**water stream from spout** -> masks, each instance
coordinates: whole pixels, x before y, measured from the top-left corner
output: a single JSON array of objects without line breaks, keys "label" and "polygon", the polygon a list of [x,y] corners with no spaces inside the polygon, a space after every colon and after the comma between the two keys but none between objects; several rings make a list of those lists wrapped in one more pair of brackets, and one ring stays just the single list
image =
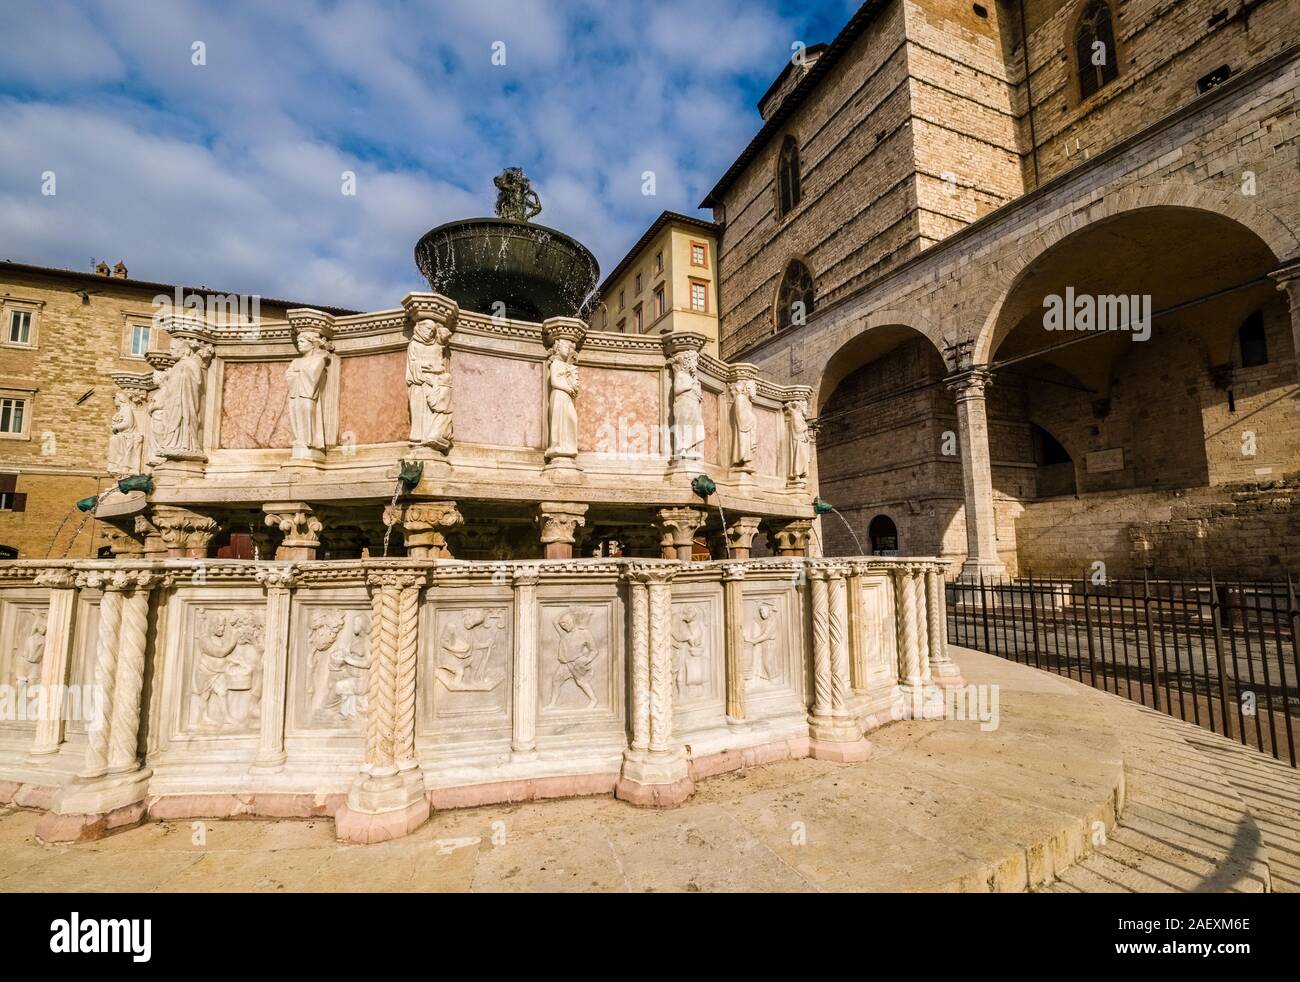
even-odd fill
[{"label": "water stream from spout", "polygon": [[729,537],[727,534],[727,525],[725,517],[725,513],[719,496],[717,507],[719,512],[722,528],[722,535],[728,560],[731,558],[731,549]]},{"label": "water stream from spout", "polygon": [[[386,523],[383,541],[383,558],[387,558],[389,546],[389,542],[393,526]],[[402,492],[403,484],[399,476],[389,507],[395,507],[398,500]]]},{"label": "water stream from spout", "polygon": [[832,505],[831,509],[840,520],[853,539],[857,549],[856,555],[860,556],[864,555],[860,541],[851,525],[843,515]]}]

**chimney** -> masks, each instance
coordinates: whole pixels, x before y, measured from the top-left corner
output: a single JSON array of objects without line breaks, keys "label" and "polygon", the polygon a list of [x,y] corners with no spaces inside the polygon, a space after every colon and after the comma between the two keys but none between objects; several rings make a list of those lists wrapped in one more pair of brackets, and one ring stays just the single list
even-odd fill
[{"label": "chimney", "polygon": [[106,277],[110,276],[111,270],[106,261],[101,260],[95,267],[95,273],[102,276]]},{"label": "chimney", "polygon": [[113,276],[116,278],[128,279],[128,271],[123,261],[120,260],[113,268]]}]

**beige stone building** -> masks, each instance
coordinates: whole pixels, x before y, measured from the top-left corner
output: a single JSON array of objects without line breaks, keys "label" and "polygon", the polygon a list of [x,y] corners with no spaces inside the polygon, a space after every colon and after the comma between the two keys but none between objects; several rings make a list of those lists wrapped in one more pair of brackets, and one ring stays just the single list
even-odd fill
[{"label": "beige stone building", "polygon": [[599,287],[597,303],[591,315],[592,326],[599,330],[623,333],[664,335],[684,331],[702,334],[709,339],[704,351],[718,357],[717,279],[716,253],[717,249],[716,227],[711,222],[667,211],[660,215]]},{"label": "beige stone building", "polygon": [[283,323],[291,302],[220,294],[215,291],[132,279],[122,262],[113,270],[101,262],[99,272],[87,273],[3,261],[0,265],[0,556],[28,558],[92,558],[106,545],[102,524],[75,510],[75,502],[108,489],[113,481],[105,465],[117,387],[113,375],[150,373],[146,354],[166,346],[155,329],[156,297],[200,299],[213,319],[257,313],[263,323]]},{"label": "beige stone building", "polygon": [[[762,128],[705,199],[719,225],[721,357],[755,363],[774,378],[814,388],[821,493],[841,510],[867,551],[941,555],[967,571],[1080,573],[1100,560],[1112,574],[1173,567],[1273,576],[1300,552],[1300,424],[1295,353],[1300,332],[1300,181],[1297,177],[1297,0],[959,2],[955,0],[873,0],[862,5],[837,37],[786,68],[761,103]],[[828,554],[857,551],[849,531],[832,516],[822,524]]]}]

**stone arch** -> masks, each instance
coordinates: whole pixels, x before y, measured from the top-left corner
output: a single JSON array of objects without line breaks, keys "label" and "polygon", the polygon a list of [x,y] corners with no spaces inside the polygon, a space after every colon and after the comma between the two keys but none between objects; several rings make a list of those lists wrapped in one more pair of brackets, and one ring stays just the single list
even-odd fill
[{"label": "stone arch", "polygon": [[998,279],[997,296],[977,335],[973,358],[976,364],[988,363],[996,346],[996,335],[1005,303],[1017,290],[1030,268],[1050,250],[1067,237],[1105,220],[1150,209],[1179,208],[1203,211],[1237,223],[1255,234],[1269,249],[1277,263],[1300,253],[1300,240],[1274,213],[1247,201],[1245,197],[1183,184],[1134,185],[1103,195],[1086,212],[1064,215],[1027,241],[1008,243],[1010,253],[1002,256],[997,268]]},{"label": "stone arch", "polygon": [[834,350],[820,367],[818,380],[810,405],[818,412],[842,380],[859,367],[889,350],[898,338],[882,337],[880,332],[905,331],[926,338],[942,358],[943,351],[936,339],[942,336],[933,322],[915,312],[888,308],[872,312],[863,318],[858,329]]}]

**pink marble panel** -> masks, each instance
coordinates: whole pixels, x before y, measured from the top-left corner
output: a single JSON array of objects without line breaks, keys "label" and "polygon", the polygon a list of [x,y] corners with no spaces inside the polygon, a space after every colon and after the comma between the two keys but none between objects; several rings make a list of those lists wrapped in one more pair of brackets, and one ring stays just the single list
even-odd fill
[{"label": "pink marble panel", "polygon": [[660,435],[660,378],[657,372],[582,366],[577,407],[579,419],[579,450],[614,454],[639,455],[659,453]]},{"label": "pink marble panel", "polygon": [[233,449],[272,448],[287,448],[293,444],[287,409],[287,384],[284,377],[287,361],[266,362],[226,362],[223,369],[222,406],[220,429],[220,447]]},{"label": "pink marble panel", "polygon": [[781,476],[781,456],[780,452],[783,421],[782,415],[775,411],[755,406],[756,414],[756,436],[755,463],[756,473],[763,476]]},{"label": "pink marble panel", "polygon": [[542,367],[540,363],[471,352],[458,352],[452,354],[453,396],[453,432],[455,442],[541,449],[543,404]]},{"label": "pink marble panel", "polygon": [[360,445],[407,441],[410,433],[410,419],[405,374],[406,354],[404,349],[390,352],[351,356],[341,359],[339,422],[339,442]]},{"label": "pink marble panel", "polygon": [[719,430],[721,424],[720,413],[723,403],[718,393],[713,392],[705,388],[702,392],[702,410],[705,432],[705,437],[703,451],[705,461],[712,463],[720,463]]}]

